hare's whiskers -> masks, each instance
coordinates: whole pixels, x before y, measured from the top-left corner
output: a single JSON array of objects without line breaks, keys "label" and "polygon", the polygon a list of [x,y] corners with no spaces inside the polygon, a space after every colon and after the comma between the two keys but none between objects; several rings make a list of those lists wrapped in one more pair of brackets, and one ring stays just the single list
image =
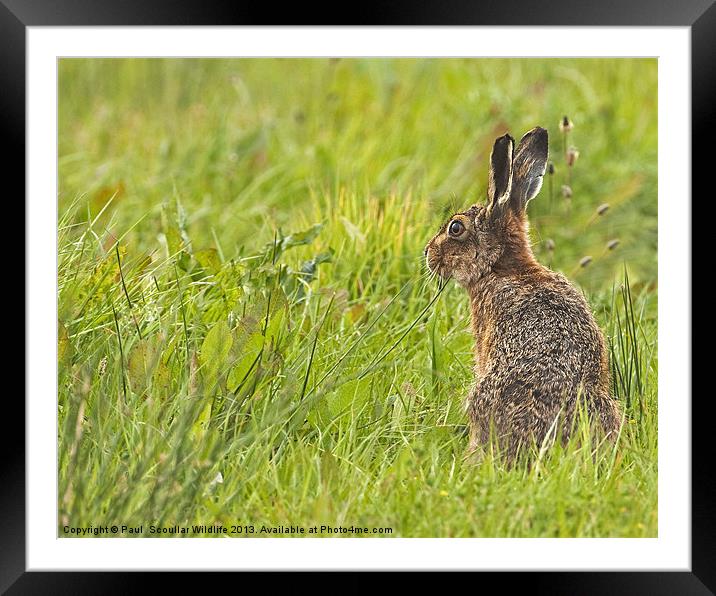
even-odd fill
[{"label": "hare's whiskers", "polygon": [[447,284],[448,283],[441,283],[438,291],[427,305],[423,309],[411,324],[392,345],[388,350],[378,357],[374,357],[370,364],[364,369],[362,373],[358,375],[359,380],[363,378],[392,352],[401,342],[407,335],[417,324],[437,300],[442,293]]}]

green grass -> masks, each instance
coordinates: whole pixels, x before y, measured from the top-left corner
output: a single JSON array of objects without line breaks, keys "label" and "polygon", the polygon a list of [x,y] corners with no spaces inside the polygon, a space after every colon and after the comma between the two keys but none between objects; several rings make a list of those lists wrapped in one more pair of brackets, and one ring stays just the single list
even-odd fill
[{"label": "green grass", "polygon": [[[393,536],[656,536],[657,528],[656,60],[274,60],[61,60],[59,72],[58,382],[59,508],[61,526],[212,524],[391,527]],[[614,390],[627,415],[618,445],[593,454],[576,443],[547,450],[536,465],[510,468],[490,457],[476,466],[463,460],[467,443],[463,399],[473,379],[467,296],[452,284],[442,292],[425,278],[422,249],[448,212],[484,198],[490,143],[507,129],[517,136],[537,124],[548,127],[556,172],[529,207],[536,256],[582,286],[610,342]],[[568,173],[557,123],[565,113],[576,123],[568,141],[581,155]],[[574,196],[566,201],[559,190],[569,181]]]}]

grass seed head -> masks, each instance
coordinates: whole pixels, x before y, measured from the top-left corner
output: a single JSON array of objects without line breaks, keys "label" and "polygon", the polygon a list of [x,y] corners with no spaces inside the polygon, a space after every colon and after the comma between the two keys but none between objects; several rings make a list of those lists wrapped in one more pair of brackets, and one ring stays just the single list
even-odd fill
[{"label": "grass seed head", "polygon": [[586,268],[592,262],[593,258],[590,256],[586,256],[579,260],[579,266],[582,268]]},{"label": "grass seed head", "polygon": [[579,156],[579,152],[574,146],[570,146],[566,154],[567,166],[572,167],[577,160]]},{"label": "grass seed head", "polygon": [[573,130],[574,125],[573,124],[569,117],[565,115],[561,120],[559,126],[560,131],[564,133],[567,133]]},{"label": "grass seed head", "polygon": [[107,356],[105,356],[100,360],[98,368],[98,376],[101,377],[105,374],[107,363]]},{"label": "grass seed head", "polygon": [[568,185],[562,185],[562,189],[561,187],[563,197],[567,199],[571,198],[573,194],[571,187]]},{"label": "grass seed head", "polygon": [[600,216],[604,215],[609,208],[609,203],[605,203],[600,205],[597,209],[597,214]]}]

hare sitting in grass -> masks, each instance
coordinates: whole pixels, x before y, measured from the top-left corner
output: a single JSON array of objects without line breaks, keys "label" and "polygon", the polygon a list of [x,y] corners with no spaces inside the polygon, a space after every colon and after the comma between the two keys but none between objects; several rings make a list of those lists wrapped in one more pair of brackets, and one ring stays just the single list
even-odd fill
[{"label": "hare sitting in grass", "polygon": [[527,204],[540,190],[548,155],[548,131],[538,127],[528,132],[514,150],[514,139],[507,134],[496,140],[491,154],[487,204],[474,206],[453,216],[427,244],[425,251],[428,268],[445,279],[453,278],[467,290],[470,299],[475,361],[476,382],[467,399],[470,428],[470,451],[487,444],[492,436],[498,448],[510,459],[532,444],[540,446],[560,432],[563,440],[568,438],[578,411],[586,412],[593,428],[599,426],[605,435],[615,437],[622,421],[616,401],[609,394],[609,372],[604,338],[582,294],[563,276],[539,264],[532,253],[528,236]]}]

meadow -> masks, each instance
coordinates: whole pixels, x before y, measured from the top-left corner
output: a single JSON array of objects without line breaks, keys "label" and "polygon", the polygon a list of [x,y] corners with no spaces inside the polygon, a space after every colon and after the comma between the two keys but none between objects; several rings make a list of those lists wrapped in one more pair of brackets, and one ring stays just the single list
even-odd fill
[{"label": "meadow", "polygon": [[[143,525],[142,536],[154,525],[355,526],[392,529],[391,537],[642,537],[657,535],[657,60],[611,59],[303,59],[61,59],[59,63],[58,328],[58,533],[64,525]],[[472,381],[472,343],[466,294],[451,282],[442,289],[426,275],[422,248],[450,213],[484,200],[491,142],[507,130],[517,137],[538,124],[549,129],[553,171],[528,209],[536,258],[571,278],[585,293],[609,342],[613,390],[626,415],[617,445],[592,452],[576,443],[544,449],[535,465],[510,467],[490,456],[477,465],[464,460],[467,438],[463,401]],[[565,135],[558,124],[566,114],[575,126]],[[564,155],[571,146],[580,154],[570,167]]]}]

